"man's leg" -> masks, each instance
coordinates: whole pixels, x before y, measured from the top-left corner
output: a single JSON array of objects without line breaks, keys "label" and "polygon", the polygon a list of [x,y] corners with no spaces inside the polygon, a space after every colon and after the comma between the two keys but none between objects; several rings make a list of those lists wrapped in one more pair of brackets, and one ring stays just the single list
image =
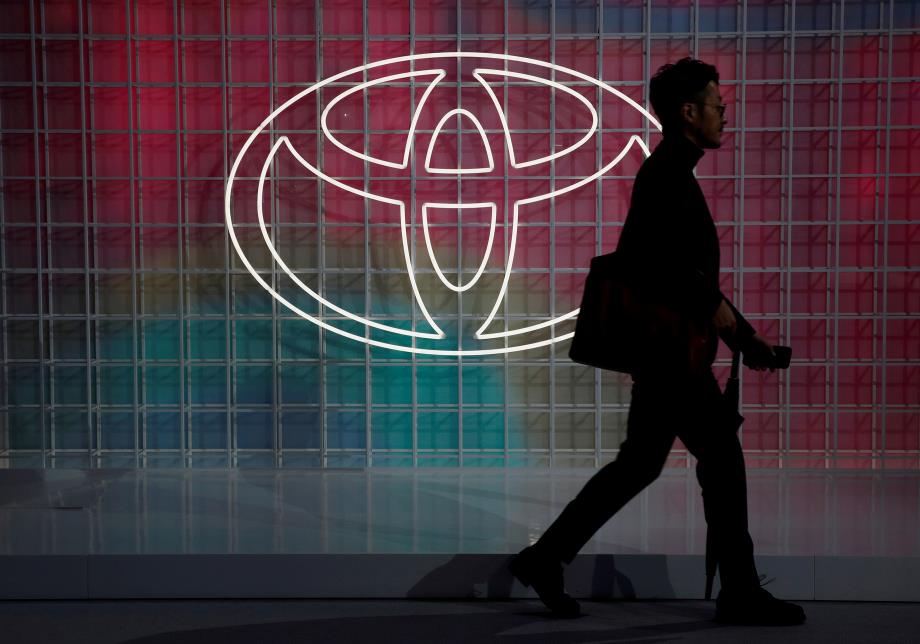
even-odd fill
[{"label": "man's leg", "polygon": [[525,549],[512,561],[511,571],[524,585],[533,586],[544,603],[556,614],[571,617],[579,615],[578,603],[565,592],[561,562],[569,563],[594,533],[624,505],[658,476],[664,464],[674,439],[674,432],[671,422],[660,413],[669,406],[660,404],[659,391],[644,384],[634,384],[627,426],[627,438],[621,446],[617,459],[604,467],[594,475],[535,544]]},{"label": "man's leg", "polygon": [[721,585],[723,589],[748,589],[759,585],[753,554],[753,543],[748,530],[746,475],[742,449],[736,432],[726,419],[724,398],[715,377],[710,375],[694,383],[694,394],[688,398],[688,418],[694,419],[680,428],[678,434],[688,449],[697,459],[696,475],[702,490],[705,519],[718,555]]},{"label": "man's leg", "polygon": [[634,384],[627,424],[627,436],[616,459],[599,470],[584,486],[537,542],[536,548],[559,561],[570,563],[585,544],[617,511],[658,477],[670,451],[675,435],[673,420],[661,412],[669,407],[661,402],[667,394],[643,382]]},{"label": "man's leg", "polygon": [[715,378],[706,377],[697,382],[697,390],[688,400],[688,417],[696,421],[680,428],[679,437],[697,459],[697,477],[702,489],[704,513],[717,556],[722,588],[717,601],[717,620],[741,624],[799,624],[805,620],[804,611],[797,605],[777,599],[760,587],[753,556],[753,544],[748,528],[746,476],[741,445],[736,432],[727,419],[724,398]]}]

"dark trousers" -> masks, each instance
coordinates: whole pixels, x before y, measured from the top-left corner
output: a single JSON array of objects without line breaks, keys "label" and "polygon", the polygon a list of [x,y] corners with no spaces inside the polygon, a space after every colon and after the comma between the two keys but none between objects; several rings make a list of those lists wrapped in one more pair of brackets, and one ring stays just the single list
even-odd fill
[{"label": "dark trousers", "polygon": [[691,380],[667,382],[645,378],[634,382],[627,426],[627,436],[616,459],[598,471],[547,530],[537,543],[537,549],[552,558],[568,563],[603,524],[631,499],[659,476],[676,437],[680,438],[697,460],[696,474],[702,489],[705,519],[718,556],[722,589],[747,589],[758,584],[753,558],[753,545],[748,529],[745,467],[740,443],[734,428],[726,419],[726,405],[718,382],[711,372]]}]

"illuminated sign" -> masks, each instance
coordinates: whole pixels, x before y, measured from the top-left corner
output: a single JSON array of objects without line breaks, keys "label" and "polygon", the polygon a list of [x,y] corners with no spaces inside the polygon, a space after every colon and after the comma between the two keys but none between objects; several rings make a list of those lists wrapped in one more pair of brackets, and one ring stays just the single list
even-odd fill
[{"label": "illuminated sign", "polygon": [[[422,201],[415,209],[407,201],[370,192],[363,181],[360,186],[324,171],[324,162],[307,160],[288,135],[272,135],[272,124],[289,109],[317,97],[318,90],[333,91],[354,78],[361,79],[331,99],[320,112],[316,128],[335,149],[371,167],[400,176],[411,175],[424,111],[431,108],[433,93],[444,84],[461,89],[465,83],[483,91],[495,112],[486,116],[455,105],[445,110],[431,130],[422,164],[426,177],[462,179],[496,176],[498,161],[483,121],[494,120],[499,140],[505,144],[500,178],[506,180],[508,170],[519,173],[530,167],[550,176],[552,164],[578,152],[599,133],[600,121],[596,107],[575,86],[586,86],[607,99],[616,98],[618,109],[634,109],[656,129],[661,126],[649,112],[618,90],[581,72],[535,59],[499,54],[463,52],[438,52],[380,60],[333,75],[305,89],[274,110],[246,140],[235,159],[227,181],[224,200],[226,224],[234,248],[247,272],[275,299],[302,318],[343,337],[381,348],[427,355],[490,355],[537,348],[572,337],[572,332],[554,334],[555,326],[577,316],[578,309],[510,329],[490,330],[506,298],[514,266],[522,208],[559,198],[601,178],[637,148],[646,157],[650,151],[640,137],[633,134],[610,160],[600,162],[589,176],[550,181],[551,190],[511,201],[504,217],[504,229],[499,228],[500,195],[491,200]],[[415,303],[430,331],[404,328],[353,313],[305,283],[280,255],[265,219],[263,201],[272,166],[282,151],[298,162],[307,176],[320,179],[325,186],[380,204],[394,207],[398,212],[401,250],[408,280]],[[407,82],[428,83],[414,107],[397,160],[383,158],[349,147],[342,134],[329,126],[330,116],[351,98],[372,88]],[[506,104],[492,86],[498,84],[549,88],[555,95],[572,101],[585,115],[584,133],[572,142],[555,144],[560,149],[531,158],[516,148]],[[459,297],[479,283],[497,254],[496,231],[503,230],[505,245],[499,287],[489,294],[491,305],[481,312],[486,317],[470,338],[450,338],[430,313],[418,284],[418,258],[414,258],[415,222],[419,213],[427,260],[442,286]],[[488,237],[473,275],[464,281],[459,265],[456,280],[451,281],[437,258],[430,220],[436,213],[454,212],[458,218],[466,211],[488,212]],[[275,264],[295,285],[334,315],[325,316],[308,313],[284,296],[255,269],[236,232],[241,209],[254,209],[263,241]],[[458,150],[455,167],[434,160],[451,118],[470,122],[473,138],[480,144],[485,156],[478,165],[463,167]],[[234,191],[242,163],[260,137],[274,137],[259,172],[255,206],[235,200]],[[363,336],[335,324],[341,318],[367,327]],[[426,67],[372,78],[373,74],[400,67]],[[475,64],[470,80],[461,78],[464,64]],[[460,69],[455,80],[449,80],[448,64],[452,62]]]}]

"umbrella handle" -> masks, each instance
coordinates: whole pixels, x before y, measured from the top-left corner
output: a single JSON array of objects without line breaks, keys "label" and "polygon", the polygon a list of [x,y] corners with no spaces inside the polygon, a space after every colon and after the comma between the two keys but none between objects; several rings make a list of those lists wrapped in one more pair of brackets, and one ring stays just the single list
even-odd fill
[{"label": "umbrella handle", "polygon": [[731,374],[731,378],[737,379],[739,375],[741,352],[737,350],[733,352],[732,361]]}]

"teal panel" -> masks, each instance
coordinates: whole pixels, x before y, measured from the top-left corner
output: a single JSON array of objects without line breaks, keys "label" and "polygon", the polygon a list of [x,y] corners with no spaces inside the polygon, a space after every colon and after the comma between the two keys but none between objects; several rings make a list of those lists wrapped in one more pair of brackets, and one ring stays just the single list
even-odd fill
[{"label": "teal panel", "polygon": [[10,435],[9,445],[11,449],[41,449],[41,417],[39,411],[26,411],[18,410],[9,412],[8,419]]},{"label": "teal panel", "polygon": [[72,404],[85,405],[87,401],[87,370],[85,365],[74,365],[72,366],[57,366],[53,368],[54,386],[54,404]]},{"label": "teal panel", "polygon": [[192,411],[189,431],[191,438],[191,446],[195,449],[227,449],[227,413],[222,411]]},{"label": "teal panel", "polygon": [[85,360],[87,355],[86,321],[56,320],[52,323],[53,335],[53,354],[55,359],[68,360]]},{"label": "teal panel", "polygon": [[134,436],[134,412],[128,411],[103,411],[100,415],[101,449],[134,449],[135,445]]},{"label": "teal panel", "polygon": [[146,360],[179,360],[179,333],[180,329],[178,320],[170,319],[168,320],[147,320],[144,323]]},{"label": "teal panel", "polygon": [[236,369],[236,404],[273,404],[273,376],[272,367],[268,365],[238,365]]},{"label": "teal panel", "polygon": [[188,354],[191,359],[225,359],[227,350],[226,343],[227,326],[225,320],[205,320],[198,319],[189,321],[189,341]]},{"label": "teal panel", "polygon": [[9,406],[40,404],[41,400],[40,386],[41,368],[37,365],[8,365],[8,387],[7,391]]},{"label": "teal panel", "polygon": [[365,423],[365,412],[339,411],[329,411],[326,416],[327,449],[362,449],[366,448]]},{"label": "teal panel", "polygon": [[146,425],[147,449],[178,449],[180,445],[180,414],[176,412],[157,411],[157,412],[147,412]]},{"label": "teal panel", "polygon": [[273,414],[269,411],[250,411],[246,412],[237,412],[236,417],[236,441],[238,449],[271,449],[274,443],[273,436]]},{"label": "teal panel", "polygon": [[381,412],[373,412],[371,420],[372,440],[374,449],[412,449],[412,417],[411,412]]},{"label": "teal panel", "polygon": [[372,365],[371,370],[372,392],[372,405],[410,405],[412,401],[412,365]]},{"label": "teal panel", "polygon": [[133,366],[103,366],[98,367],[100,384],[99,399],[100,404],[107,405],[134,405],[134,389]]},{"label": "teal panel", "polygon": [[300,364],[283,364],[281,368],[281,401],[283,405],[296,404],[319,404],[321,386],[319,365],[313,364],[304,365]]},{"label": "teal panel", "polygon": [[444,412],[438,411],[418,411],[417,419],[418,448],[428,450],[457,450],[459,443],[458,436],[459,418],[457,411]]},{"label": "teal panel", "polygon": [[282,435],[282,441],[284,449],[316,449],[320,448],[321,424],[321,415],[319,411],[288,410],[283,412],[281,417]]},{"label": "teal panel", "polygon": [[463,412],[463,449],[502,449],[504,445],[504,431],[503,424],[504,416],[503,412]]},{"label": "teal panel", "polygon": [[99,358],[106,360],[126,360],[134,358],[132,348],[134,339],[133,324],[130,320],[100,320],[96,323],[99,337],[97,348]]},{"label": "teal panel", "polygon": [[481,366],[466,366],[462,367],[463,399],[464,404],[504,404],[504,365],[483,365]]},{"label": "teal panel", "polygon": [[328,404],[362,404],[366,402],[365,381],[365,366],[361,365],[328,365],[326,369],[326,400]]},{"label": "teal panel", "polygon": [[180,398],[180,368],[176,366],[158,366],[148,365],[145,370],[146,404],[151,405],[178,405]]},{"label": "teal panel", "polygon": [[190,403],[195,404],[227,404],[227,371],[225,365],[195,365],[190,368]]},{"label": "teal panel", "polygon": [[280,324],[280,344],[279,351],[282,359],[319,359],[319,327],[301,318],[294,319],[281,319]]},{"label": "teal panel", "polygon": [[244,360],[250,359],[257,360],[272,360],[272,319],[265,320],[236,320],[235,327],[236,359]]},{"label": "teal panel", "polygon": [[458,404],[458,370],[456,366],[418,366],[417,371],[418,404],[454,405]]},{"label": "teal panel", "polygon": [[89,445],[89,431],[88,420],[89,416],[86,412],[70,411],[57,411],[53,413],[54,427],[54,448],[59,449],[87,449]]}]

